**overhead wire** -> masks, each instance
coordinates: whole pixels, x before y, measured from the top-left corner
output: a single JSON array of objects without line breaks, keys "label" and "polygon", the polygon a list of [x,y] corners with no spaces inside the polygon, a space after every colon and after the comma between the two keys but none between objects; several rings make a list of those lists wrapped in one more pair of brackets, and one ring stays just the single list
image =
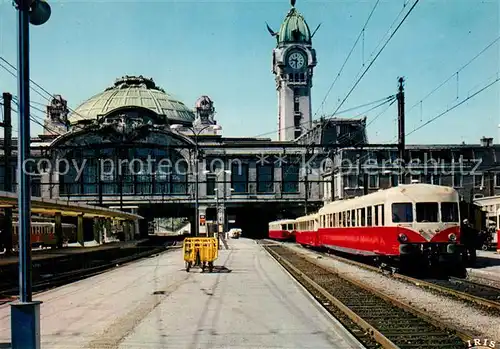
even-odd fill
[{"label": "overhead wire", "polygon": [[401,27],[408,17],[416,7],[420,0],[416,0],[412,6],[390,36],[374,58],[372,59],[370,63],[349,91],[345,97],[335,110],[334,113],[335,114],[345,102],[365,75],[374,63],[394,36]]},{"label": "overhead wire", "polygon": [[[370,55],[368,59],[369,60],[372,58],[377,51],[380,46],[383,42],[385,38],[391,31],[395,24],[398,20],[406,8],[407,4],[411,1],[409,0],[405,0],[402,7],[400,11],[391,24],[386,32],[382,37],[381,39],[375,48]],[[356,78],[358,78],[362,71],[364,67],[364,63],[356,75]]]},{"label": "overhead wire", "polygon": [[[382,48],[377,55],[372,61],[368,67],[365,71],[365,74],[367,70],[368,70],[385,47],[392,38],[399,28],[403,23],[414,8],[418,2],[420,0],[416,0],[416,1],[412,7],[408,12],[396,29],[389,38],[386,43]],[[379,47],[385,37],[390,31],[401,15],[406,7],[409,0],[407,1],[405,0],[403,7],[391,25],[388,30],[382,38],[382,39],[377,46],[377,48]],[[295,128],[297,126],[293,125],[295,126],[290,126],[283,128],[278,128],[278,129],[274,131],[268,132],[254,136],[255,137],[259,137],[272,134],[284,130],[291,128]],[[363,28],[367,25],[375,9],[378,4],[378,2],[377,2],[369,16]],[[331,113],[331,117],[333,117],[338,114],[343,113],[338,111],[343,103],[342,102],[332,115]],[[353,50],[359,39],[359,35],[358,38],[355,43],[351,51]],[[301,126],[309,123],[308,121],[300,124],[298,125]],[[344,63],[344,66],[350,56],[350,53]],[[320,107],[317,112],[316,112],[312,118],[313,119],[315,115],[317,115],[318,111],[322,108]],[[371,57],[375,51],[369,56]],[[334,81],[332,85],[334,85],[336,81]],[[361,35],[363,31],[363,29],[362,28]],[[340,74],[342,70],[342,68],[339,73]],[[334,80],[337,80],[338,76],[337,74],[337,78]],[[327,95],[327,97],[329,93],[328,91]],[[353,90],[355,87],[354,85]],[[332,87],[331,86],[330,91]],[[346,98],[347,99],[348,95]],[[323,101],[322,104],[324,103]]]},{"label": "overhead wire", "polygon": [[410,135],[440,118],[469,100],[474,97],[483,92],[492,86],[497,82],[500,80],[499,76],[494,81],[482,88],[478,91],[452,106],[448,108],[443,112],[437,115],[429,120],[423,124],[417,127],[405,135],[406,136]]},{"label": "overhead wire", "polygon": [[[50,102],[52,98],[54,98],[55,94],[52,94],[33,80],[31,78],[30,81],[31,82],[37,87],[45,93],[48,97],[47,97],[43,95],[37,90],[30,86],[31,89],[42,97]],[[17,69],[14,65],[9,62],[4,58],[0,56],[0,60],[16,71],[17,71]],[[83,120],[85,120],[85,118],[73,109],[68,106],[67,109],[72,112],[75,116],[77,116]],[[0,62],[0,67],[4,68],[7,71],[17,79],[17,75],[9,70],[2,64]]]},{"label": "overhead wire", "polygon": [[[49,101],[50,101],[50,98],[44,95],[32,86],[30,86],[31,89],[40,96],[45,99]],[[17,74],[11,71],[0,62],[0,66],[15,78],[17,78]],[[18,69],[9,62],[7,60],[0,56],[0,61],[2,61],[4,62],[10,67],[16,71]],[[34,85],[38,87],[39,85],[34,82],[30,78],[30,80]],[[47,91],[42,88],[39,87],[40,89],[46,93],[48,93]],[[53,96],[51,95],[49,94],[49,96]]]},{"label": "overhead wire", "polygon": [[[343,110],[335,114],[333,114],[325,118],[323,118],[323,120],[327,120],[335,118],[335,117],[344,113],[362,108],[366,106],[381,102],[382,101],[386,101],[390,100],[395,97],[393,96],[395,95],[392,95],[367,103]],[[298,127],[294,125],[292,126],[288,126],[283,128],[260,134],[254,136],[255,138],[273,134],[282,130],[291,129],[289,128],[294,128]],[[309,121],[305,122],[301,122],[298,126],[304,125],[309,123]],[[317,120],[311,120],[311,122],[319,121]]]},{"label": "overhead wire", "polygon": [[406,112],[408,113],[412,110],[423,101],[432,95],[448,82],[455,77],[463,70],[467,67],[484,53],[496,43],[500,40],[500,36],[497,37],[497,38],[490,43],[471,59],[457,70],[441,83],[422,98],[416,103],[410,107],[408,111]]},{"label": "overhead wire", "polygon": [[[377,55],[373,58],[368,66],[363,73],[358,79],[347,95],[333,113],[332,116],[337,115],[337,113],[340,108],[344,103],[360,81],[373,64],[402,25],[406,20],[417,4],[420,0],[416,0],[412,7],[408,11],[404,17],[380,50],[378,51]],[[396,17],[387,31],[382,38],[377,47],[378,48],[399,18],[404,11],[409,1],[404,0],[403,7]],[[271,132],[255,136],[257,137],[270,134],[275,132]],[[277,130],[278,132],[287,128],[282,128]],[[369,17],[370,18],[376,6],[375,6],[371,13]],[[377,118],[385,112],[385,111],[376,116]],[[386,98],[390,99],[395,96],[393,95]],[[374,50],[370,56],[371,57],[376,50]],[[295,127],[294,125],[290,127]]]},{"label": "overhead wire", "polygon": [[[394,20],[391,24],[386,32],[382,37],[375,49],[370,55],[370,56],[369,60],[374,54],[380,46],[384,40],[384,39],[390,32],[396,22],[404,11],[406,7],[410,0],[405,0],[403,4],[402,8]],[[367,127],[374,122],[382,115],[387,111],[392,104],[394,104],[395,100],[391,103],[390,103],[386,109],[380,113],[376,115],[376,117],[365,126]],[[412,9],[416,6],[416,2],[396,29],[386,43],[387,44],[388,42],[392,37],[404,21],[409,14]],[[364,65],[363,65],[357,75],[357,78],[361,72]],[[391,96],[389,97],[394,97],[395,95]],[[381,51],[380,49],[379,53],[379,55]]]},{"label": "overhead wire", "polygon": [[[36,119],[34,115],[30,113],[30,117],[31,121],[37,124],[47,131],[55,133],[58,135],[61,135],[58,132],[49,128]],[[18,108],[19,106],[17,102],[13,100],[13,102]],[[13,108],[12,107],[12,111],[16,113],[19,111]],[[43,119],[42,120],[43,122]]]},{"label": "overhead wire", "polygon": [[[369,112],[386,104],[389,104],[388,107],[376,116],[374,121],[390,107],[396,100],[395,95],[385,98],[380,100],[384,100],[383,102],[373,107],[369,110],[365,111],[365,113]],[[358,132],[354,132],[354,136],[353,134],[347,134],[341,135],[337,141],[337,143],[342,142],[347,139],[354,137],[355,137]],[[287,170],[285,171],[283,175],[285,176],[290,173],[290,170],[293,169],[293,166],[288,166]],[[302,159],[301,158],[297,158],[291,165],[295,165],[299,164]],[[360,144],[364,142],[364,137],[363,140],[358,141],[358,142],[353,145],[350,145],[355,147]],[[337,150],[336,148],[335,153],[337,153],[338,149]],[[366,131],[366,128],[362,129]],[[368,105],[370,104],[364,104],[366,105],[364,106]],[[372,104],[374,103],[369,103]],[[357,114],[360,115],[362,114]]]},{"label": "overhead wire", "polygon": [[[460,102],[449,108],[445,111],[441,113],[434,117],[425,124],[420,126],[413,130],[407,133],[405,133],[405,137],[413,133],[429,124],[443,116],[447,113],[451,111],[472,98],[473,98],[482,92],[486,90],[500,80],[500,78],[497,72],[497,76],[496,80],[484,87],[483,88],[472,95],[469,96],[465,99]],[[358,160],[361,161],[369,157],[371,155],[368,153],[359,158]],[[392,143],[395,139],[394,139],[390,142]],[[392,105],[396,100],[391,104]],[[356,144],[359,145],[359,142]]]},{"label": "overhead wire", "polygon": [[380,1],[381,0],[377,0],[368,17],[360,32],[351,49],[340,69],[334,80],[327,91],[327,92],[316,112],[313,116],[312,119],[316,116],[324,105],[330,93],[338,79],[341,75],[346,65],[354,50],[360,39],[363,35],[366,28],[372,16]]},{"label": "overhead wire", "polygon": [[[457,75],[457,73],[461,71],[471,64],[475,60],[485,52],[499,40],[500,40],[500,37],[498,37],[470,60],[460,68],[446,80],[436,88],[423,98],[420,101],[410,108],[410,110],[414,108],[417,105],[422,103],[420,102],[427,98],[436,91],[444,85],[444,84]],[[406,136],[418,130],[441,117],[455,108],[469,100],[490,87],[498,81],[498,72],[497,75],[497,79],[479,91],[468,97],[464,100],[450,108],[449,108],[444,112],[438,115],[424,124],[404,136]],[[367,126],[374,122],[376,120],[372,120]],[[387,110],[391,106],[388,106]],[[384,111],[380,114],[382,114],[386,111]]]},{"label": "overhead wire", "polygon": [[[416,6],[420,0],[416,0],[412,6],[408,11],[404,17],[396,28],[392,33],[380,50],[378,52],[376,56],[372,59],[370,63],[348,93],[344,99],[339,105],[334,112],[333,115],[335,115],[340,108],[344,103],[364,76],[374,63],[379,56],[396,33],[405,21]],[[391,29],[394,25],[399,17],[406,7],[407,3],[405,2],[402,9],[394,21],[389,28],[387,32],[384,37],[389,33]],[[395,95],[388,97],[388,102],[391,102],[387,109],[381,112],[381,113],[375,117],[378,118],[396,101],[392,99]],[[361,144],[361,141],[358,141],[355,146]],[[347,137],[352,137],[352,135],[343,135]],[[372,124],[376,119],[369,123]],[[339,151],[335,150],[335,154]],[[377,48],[383,40],[382,39]]]},{"label": "overhead wire", "polygon": [[[419,126],[409,132],[405,132],[405,137],[410,135],[435,121],[461,105],[485,91],[499,81],[500,81],[500,77],[497,72],[497,76],[495,80],[482,88],[478,91],[459,102],[452,106],[448,108],[444,111],[435,116],[422,125]],[[360,157],[359,161],[363,160],[371,156],[368,153]],[[397,137],[392,139],[389,143],[390,144],[397,139]],[[358,146],[360,144],[359,142],[352,147]],[[392,104],[398,100],[394,100]],[[370,124],[367,124],[367,128],[368,126]]]}]

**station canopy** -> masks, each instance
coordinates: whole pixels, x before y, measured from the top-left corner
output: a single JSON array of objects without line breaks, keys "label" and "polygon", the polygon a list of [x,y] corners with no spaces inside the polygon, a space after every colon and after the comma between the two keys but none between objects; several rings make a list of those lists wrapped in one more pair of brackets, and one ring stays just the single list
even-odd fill
[{"label": "station canopy", "polygon": [[[143,219],[143,217],[135,214],[112,209],[60,200],[48,199],[37,197],[32,197],[31,202],[31,212],[44,215],[54,216],[59,213],[64,216],[77,216],[82,215],[86,218],[92,218],[96,217],[105,218],[111,218],[121,220],[138,220]],[[16,208],[18,205],[18,198],[17,194],[3,191],[0,191],[0,207],[4,208],[9,207]]]}]

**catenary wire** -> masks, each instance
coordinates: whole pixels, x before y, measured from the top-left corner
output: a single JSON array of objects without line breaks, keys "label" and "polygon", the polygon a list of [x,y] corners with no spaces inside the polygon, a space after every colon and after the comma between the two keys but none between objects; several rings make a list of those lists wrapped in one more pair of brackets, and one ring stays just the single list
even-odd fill
[{"label": "catenary wire", "polygon": [[411,13],[419,2],[421,0],[416,0],[399,24],[385,43],[375,56],[367,67],[362,74],[357,80],[340,104],[338,106],[334,112],[334,114],[336,113],[345,102],[365,75],[374,63],[397,32],[401,27]]},{"label": "catenary wire", "polygon": [[341,75],[345,67],[355,48],[363,34],[372,16],[380,1],[381,0],[377,0],[360,32],[351,49],[339,71],[334,80],[327,91],[327,92],[323,100],[318,108],[316,112],[313,116],[312,119],[316,116],[324,105],[330,93],[338,79]]},{"label": "catenary wire", "polygon": [[497,42],[500,40],[500,36],[499,36],[489,44],[465,64],[458,69],[451,75],[426,95],[413,105],[410,108],[407,112],[408,113],[412,110],[423,101],[432,95],[459,73],[467,67],[484,53],[490,48]]},{"label": "catenary wire", "polygon": [[[37,83],[31,79],[30,78],[30,82],[31,82],[46,94],[48,95],[46,96],[42,95],[39,91],[30,86],[31,89],[38,94],[43,98],[49,101],[55,96],[42,87]],[[16,71],[17,71],[17,69],[14,65],[9,62],[4,58],[0,56],[0,60],[4,62],[10,67]],[[67,107],[67,109],[77,116],[83,120],[86,119],[78,113],[73,109],[69,107]],[[0,63],[0,67],[4,68],[7,71],[17,79],[17,75],[6,68],[5,66]]]}]

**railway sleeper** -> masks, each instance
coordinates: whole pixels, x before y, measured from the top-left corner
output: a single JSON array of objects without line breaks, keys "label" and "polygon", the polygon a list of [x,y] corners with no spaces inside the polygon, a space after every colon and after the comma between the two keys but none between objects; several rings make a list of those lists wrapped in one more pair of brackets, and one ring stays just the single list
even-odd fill
[{"label": "railway sleeper", "polygon": [[[385,337],[401,348],[465,348],[465,343],[456,335],[445,329],[443,330],[422,318],[384,298],[380,298],[376,293],[370,296],[369,291],[339,276],[297,254],[290,251],[287,254],[282,246],[272,249],[279,257],[278,261],[285,261],[302,273],[322,287],[355,313],[373,326],[385,336],[384,331],[390,331],[391,336]],[[356,305],[360,305],[357,297],[374,304],[380,315],[374,319],[370,319],[370,313],[374,311],[373,308],[364,306],[356,310]],[[392,335],[396,328],[410,329],[411,336]],[[398,320],[393,323],[394,319],[386,315],[394,312]],[[426,339],[425,334],[434,334],[431,340]],[[293,275],[297,275],[291,268],[285,266]],[[353,299],[357,300],[356,304],[348,306]],[[404,325],[400,322],[405,320]],[[317,273],[318,269],[322,271]]]}]

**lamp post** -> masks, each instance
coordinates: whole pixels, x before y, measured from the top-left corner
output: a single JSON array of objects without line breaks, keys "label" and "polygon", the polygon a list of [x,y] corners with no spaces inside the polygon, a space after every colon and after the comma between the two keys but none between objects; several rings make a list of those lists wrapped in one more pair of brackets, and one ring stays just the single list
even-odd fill
[{"label": "lamp post", "polygon": [[[226,221],[227,223],[226,210],[225,201],[227,197],[225,194],[225,190],[222,192],[224,193],[222,197],[222,218],[223,233],[227,231],[227,230]],[[219,192],[218,188],[213,189],[216,193],[216,203],[217,223],[217,230],[219,227],[219,197],[218,192]],[[231,171],[227,170],[223,171],[219,173],[224,173],[231,174]],[[234,188],[230,188],[230,192],[234,192]],[[225,186],[225,181],[224,184]],[[219,247],[220,249],[220,244]]]},{"label": "lamp post", "polygon": [[19,241],[19,285],[20,297],[19,302],[11,304],[11,333],[12,349],[29,348],[40,349],[40,331],[39,316],[40,302],[32,302],[31,267],[31,248],[30,233],[31,207],[30,178],[28,173],[24,167],[30,156],[30,98],[29,91],[30,87],[29,66],[29,24],[38,25],[44,24],[49,18],[51,13],[50,6],[45,1],[37,0],[15,0],[13,4],[18,12],[18,104],[19,128],[18,151],[18,201]]},{"label": "lamp post", "polygon": [[195,215],[196,219],[195,226],[195,236],[199,236],[199,227],[200,223],[199,214],[199,172],[198,163],[199,151],[198,136],[205,130],[211,127],[214,130],[221,130],[221,127],[218,125],[208,125],[204,127],[197,131],[196,129],[190,126],[186,126],[178,124],[171,125],[172,130],[188,129],[193,133],[195,140]]}]

